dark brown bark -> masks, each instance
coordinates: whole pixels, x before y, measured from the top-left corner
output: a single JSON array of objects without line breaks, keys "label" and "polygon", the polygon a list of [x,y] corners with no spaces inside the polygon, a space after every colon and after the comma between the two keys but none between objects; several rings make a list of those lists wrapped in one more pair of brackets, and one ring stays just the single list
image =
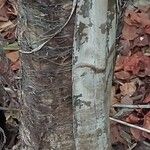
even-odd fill
[{"label": "dark brown bark", "polygon": [[64,27],[64,25],[69,17],[72,9],[72,1],[70,0],[20,0],[19,5],[20,14],[19,19],[20,24],[19,29],[19,39],[22,51],[21,50],[22,64],[22,74],[23,76],[21,86],[22,84],[22,94],[21,98],[22,102],[21,127],[20,131],[22,140],[21,149],[30,150],[74,150],[73,126],[72,111],[71,91],[72,87],[71,80],[71,63],[72,59],[71,57],[73,41],[74,22],[73,17]]},{"label": "dark brown bark", "polygon": [[14,82],[13,73],[10,67],[10,60],[8,58],[7,59],[3,50],[3,48],[1,48],[0,53],[0,108],[1,106],[0,111],[0,150],[1,150],[5,147],[4,146],[6,143],[7,138],[5,137],[8,137],[8,132],[7,128],[6,123],[5,111],[3,110],[6,110],[10,104],[12,100],[11,95],[11,93],[7,92],[5,89],[5,87],[9,87],[12,91],[14,89],[13,84],[14,86]]}]

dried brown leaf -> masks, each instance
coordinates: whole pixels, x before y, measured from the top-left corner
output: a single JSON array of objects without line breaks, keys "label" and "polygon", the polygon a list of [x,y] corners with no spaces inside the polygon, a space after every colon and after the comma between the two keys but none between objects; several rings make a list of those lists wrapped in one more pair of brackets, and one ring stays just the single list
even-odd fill
[{"label": "dried brown leaf", "polygon": [[142,132],[143,137],[150,140],[150,134],[146,132]]},{"label": "dried brown leaf", "polygon": [[143,127],[150,130],[150,110],[144,117],[144,122]]},{"label": "dried brown leaf", "polygon": [[134,39],[133,47],[139,46],[140,47],[146,46],[150,44],[149,42],[149,38],[148,35],[144,34],[146,35],[140,36],[138,38]]},{"label": "dried brown leaf", "polygon": [[130,41],[126,39],[125,41],[125,39],[121,39],[120,42],[120,43],[122,47],[121,51],[120,49],[120,54],[124,56],[128,56],[130,52],[131,46],[131,45]]},{"label": "dried brown leaf", "polygon": [[115,70],[116,71],[122,70],[124,66],[124,62],[125,56],[119,56],[116,61]]},{"label": "dried brown leaf", "polygon": [[143,139],[142,135],[142,131],[138,129],[132,128],[130,128],[130,130],[134,138],[138,141],[142,140]]},{"label": "dried brown leaf", "polygon": [[10,28],[14,28],[16,26],[10,21],[6,21],[8,22],[0,22],[0,32],[4,31],[8,31]]},{"label": "dried brown leaf", "polygon": [[6,1],[7,0],[0,0],[0,9],[5,5]]},{"label": "dried brown leaf", "polygon": [[14,71],[16,71],[20,69],[21,64],[20,60],[18,60],[11,65],[11,69]]},{"label": "dried brown leaf", "polygon": [[143,26],[141,27],[144,27],[148,25],[150,25],[149,14],[142,12],[143,11],[137,12],[131,11],[128,15],[132,22],[135,23],[139,23],[139,24]]},{"label": "dried brown leaf", "polygon": [[1,7],[0,10],[0,21],[8,21],[9,19],[9,17],[7,15],[7,8],[5,7]]},{"label": "dried brown leaf", "polygon": [[124,60],[124,70],[127,71],[131,72],[135,75],[138,75],[139,71],[143,71],[144,72],[145,70],[145,75],[149,75],[150,71],[150,64],[149,66],[150,62],[150,57],[146,56],[141,52],[138,52],[136,53],[131,56],[126,57]]},{"label": "dried brown leaf", "polygon": [[146,75],[150,76],[150,57],[146,56],[143,56],[142,58],[142,62],[144,65],[145,75]]},{"label": "dried brown leaf", "polygon": [[145,33],[150,35],[150,26],[146,25],[148,26],[145,26],[144,31]]},{"label": "dried brown leaf", "polygon": [[142,119],[138,117],[134,114],[130,114],[126,119],[126,122],[133,124],[136,124],[140,122],[141,120]]},{"label": "dried brown leaf", "polygon": [[16,17],[17,19],[17,12],[16,5],[16,1],[11,1],[9,2],[5,0],[6,1],[2,0],[0,2],[0,32],[3,38],[3,39],[8,40],[6,41],[10,43],[14,42],[15,38],[16,40],[15,34],[17,21]]},{"label": "dried brown leaf", "polygon": [[115,97],[116,91],[116,87],[114,86],[112,86],[111,93],[111,105],[113,105],[117,103],[118,103],[118,99],[116,98]]},{"label": "dried brown leaf", "polygon": [[111,128],[111,142],[114,143],[121,142],[122,143],[125,141],[121,138],[119,128],[115,123],[113,126],[112,124],[110,130]]},{"label": "dried brown leaf", "polygon": [[136,90],[136,86],[134,82],[128,82],[130,83],[126,83],[121,86],[120,85],[121,94],[124,96],[129,95],[127,96],[132,96]]},{"label": "dried brown leaf", "polygon": [[13,61],[13,63],[16,62],[19,58],[19,52],[17,51],[7,51],[6,53],[6,57],[10,59],[12,63]]},{"label": "dried brown leaf", "polygon": [[143,101],[145,103],[150,103],[150,94],[147,96],[146,97]]},{"label": "dried brown leaf", "polygon": [[119,71],[121,72],[117,72],[116,71],[115,76],[117,79],[126,80],[130,78],[131,76],[129,72],[123,71]]},{"label": "dried brown leaf", "polygon": [[121,99],[121,104],[132,105],[133,103],[132,97],[131,99],[128,95],[124,97]]},{"label": "dried brown leaf", "polygon": [[[150,110],[144,117],[144,122],[143,127],[150,130]],[[145,132],[143,132],[142,135],[146,138],[150,140],[150,134]]]},{"label": "dried brown leaf", "polygon": [[137,27],[135,26],[131,26],[125,23],[122,31],[122,37],[123,39],[132,40],[136,38],[137,37],[138,37],[137,31]]},{"label": "dried brown leaf", "polygon": [[133,56],[127,57],[126,58],[124,62],[124,69],[125,71],[129,71],[133,73],[134,74],[138,74],[138,73],[140,69],[139,65],[140,57],[142,56],[136,55],[131,55]]}]

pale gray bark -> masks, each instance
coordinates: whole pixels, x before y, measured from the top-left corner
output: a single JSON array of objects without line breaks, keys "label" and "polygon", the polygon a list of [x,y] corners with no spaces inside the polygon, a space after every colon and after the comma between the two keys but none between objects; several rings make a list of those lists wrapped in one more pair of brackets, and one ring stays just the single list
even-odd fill
[{"label": "pale gray bark", "polygon": [[81,0],[78,5],[77,12],[77,21],[76,25],[74,46],[73,67],[73,96],[74,118],[74,131],[76,150],[110,150],[109,129],[109,108],[110,94],[112,82],[113,69],[114,65],[115,49],[116,25],[115,0]]}]

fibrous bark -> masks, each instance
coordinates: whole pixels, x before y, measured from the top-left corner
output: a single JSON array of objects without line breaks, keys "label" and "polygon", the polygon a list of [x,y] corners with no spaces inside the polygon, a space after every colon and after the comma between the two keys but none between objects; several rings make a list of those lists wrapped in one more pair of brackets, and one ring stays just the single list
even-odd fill
[{"label": "fibrous bark", "polygon": [[73,124],[73,118],[71,90],[71,68],[74,26],[74,22],[72,18],[73,8],[71,0],[19,0],[19,10],[20,14],[19,19],[19,42],[21,47],[22,69],[22,80],[21,87],[22,91],[21,98],[22,102],[21,125],[20,132],[22,141],[20,150],[72,150],[75,148],[74,143],[73,132],[72,128]]},{"label": "fibrous bark", "polygon": [[78,3],[77,14],[77,20],[75,34],[73,64],[73,95],[74,117],[74,128],[75,142],[76,150],[110,150],[109,131],[109,108],[110,94],[112,82],[113,69],[114,63],[115,53],[116,25],[115,0],[82,0]]}]

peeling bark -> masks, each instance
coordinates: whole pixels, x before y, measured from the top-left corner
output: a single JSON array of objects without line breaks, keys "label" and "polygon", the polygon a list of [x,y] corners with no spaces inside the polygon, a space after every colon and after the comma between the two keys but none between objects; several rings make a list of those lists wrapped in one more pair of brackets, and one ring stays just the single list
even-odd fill
[{"label": "peeling bark", "polygon": [[77,14],[77,21],[76,25],[74,46],[73,65],[73,96],[74,118],[74,133],[76,150],[110,150],[109,129],[109,105],[113,71],[115,54],[115,48],[116,26],[115,0],[82,0],[78,3]]},{"label": "peeling bark", "polygon": [[[22,91],[21,97],[22,103],[21,125],[20,132],[22,141],[20,150],[71,150],[75,149],[74,142],[72,126],[73,126],[72,96],[71,95],[72,91],[71,84],[71,71],[72,51],[74,27],[74,20],[72,16],[69,15],[72,13],[72,0],[38,0],[34,1],[28,0],[19,0],[19,9],[20,13],[19,20],[19,40],[21,48],[22,68],[22,81],[21,85]],[[69,17],[72,18],[70,21]]]}]

